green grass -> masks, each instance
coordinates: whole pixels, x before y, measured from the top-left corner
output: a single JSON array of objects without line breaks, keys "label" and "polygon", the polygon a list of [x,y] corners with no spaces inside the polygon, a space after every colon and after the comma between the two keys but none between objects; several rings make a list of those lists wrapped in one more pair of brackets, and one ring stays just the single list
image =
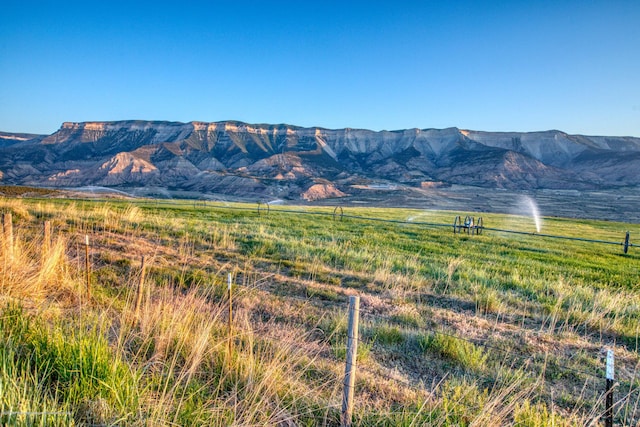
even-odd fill
[{"label": "green grass", "polygon": [[431,352],[451,361],[465,369],[479,371],[483,371],[486,367],[486,363],[489,356],[485,349],[477,346],[470,342],[440,333],[436,333],[419,338],[419,344],[421,349],[425,352]]},{"label": "green grass", "polygon": [[[0,296],[11,303],[3,308],[1,345],[3,368],[4,412],[20,407],[23,412],[63,412],[67,419],[40,418],[34,425],[85,423],[89,417],[106,424],[172,423],[182,425],[275,424],[289,418],[302,425],[337,424],[339,417],[348,295],[360,295],[363,314],[358,359],[363,371],[359,379],[355,420],[361,425],[496,425],[517,422],[521,425],[580,425],[592,420],[598,408],[601,384],[584,384],[588,377],[574,371],[602,372],[601,346],[614,345],[624,380],[632,383],[637,362],[640,309],[639,254],[634,246],[625,256],[620,246],[487,231],[480,236],[454,235],[450,227],[380,222],[347,217],[335,222],[330,207],[272,207],[269,214],[258,214],[254,206],[204,204],[177,201],[165,204],[120,201],[98,202],[2,199],[0,209],[14,213],[18,256],[14,261],[4,257]],[[633,241],[640,233],[639,225],[545,217],[543,233],[619,241],[629,229]],[[345,214],[395,220],[421,215],[416,221],[451,225],[456,213],[399,209],[345,208]],[[55,237],[61,239],[65,251],[44,276],[40,263],[40,221],[51,219]],[[90,233],[95,302],[83,308],[83,238]],[[533,232],[530,218],[483,213],[485,226]],[[234,273],[234,353],[227,354],[226,273]],[[132,309],[142,253],[147,258],[147,289],[142,310],[135,316]],[[634,423],[640,418],[633,403],[638,391],[633,389],[626,412],[618,412],[618,423]],[[298,209],[323,215],[295,215],[283,209]],[[500,350],[488,350],[478,344],[483,341]]]},{"label": "green grass", "polygon": [[[44,324],[42,320],[26,315],[20,307],[8,305],[0,313],[0,328],[2,339],[0,358],[3,362],[2,377],[2,388],[7,391],[2,400],[1,412],[60,412],[66,415],[56,418],[34,422],[53,423],[65,423],[70,421],[68,414],[73,415],[74,421],[98,424],[108,422],[115,422],[117,413],[126,413],[125,408],[134,408],[138,403],[135,394],[130,393],[135,382],[128,367],[110,347],[103,332],[98,330],[81,331],[76,328],[76,323],[59,324],[54,327]],[[104,402],[105,409],[97,413],[96,408]],[[26,391],[16,393],[16,389]]]}]

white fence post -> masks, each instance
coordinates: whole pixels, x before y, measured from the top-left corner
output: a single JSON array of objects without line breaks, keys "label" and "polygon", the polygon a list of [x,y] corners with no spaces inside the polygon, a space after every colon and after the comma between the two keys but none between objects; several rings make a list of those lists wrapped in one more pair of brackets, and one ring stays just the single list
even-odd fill
[{"label": "white fence post", "polygon": [[607,349],[606,356],[606,396],[605,427],[613,427],[613,393],[614,371],[614,353],[612,349]]},{"label": "white fence post", "polygon": [[86,293],[87,303],[91,305],[91,286],[90,273],[91,275],[90,267],[89,244],[90,246],[89,240],[89,236],[85,234],[85,260],[86,282]]}]

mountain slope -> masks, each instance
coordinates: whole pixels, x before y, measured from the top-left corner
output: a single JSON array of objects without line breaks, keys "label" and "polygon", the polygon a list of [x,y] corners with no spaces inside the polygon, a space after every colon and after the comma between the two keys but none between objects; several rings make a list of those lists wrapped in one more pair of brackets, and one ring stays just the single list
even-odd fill
[{"label": "mountain slope", "polygon": [[31,134],[19,133],[14,133],[0,132],[0,147],[7,147],[16,144],[23,144],[36,143],[40,141],[46,137],[46,135]]},{"label": "mountain slope", "polygon": [[[446,129],[413,129],[378,132],[360,129],[329,129],[265,124],[255,125],[231,121],[210,123],[194,122],[121,121],[107,122],[64,123],[58,131],[48,137],[0,133],[0,174],[3,183],[51,186],[55,187],[95,185],[126,187],[154,186],[208,193],[220,193],[246,197],[263,196],[297,199],[325,194],[333,197],[356,192],[362,183],[418,188],[430,181],[519,190],[542,189],[595,189],[640,186],[640,137],[593,137],[567,134],[559,131],[523,133],[499,133]],[[307,191],[314,186],[330,191]]]}]

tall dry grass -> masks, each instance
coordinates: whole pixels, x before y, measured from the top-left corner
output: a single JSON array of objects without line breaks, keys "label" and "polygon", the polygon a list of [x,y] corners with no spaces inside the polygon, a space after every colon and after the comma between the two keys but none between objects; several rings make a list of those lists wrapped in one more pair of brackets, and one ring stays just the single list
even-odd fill
[{"label": "tall dry grass", "polygon": [[[627,327],[636,310],[628,302],[638,299],[632,291],[617,293],[608,288],[596,289],[546,277],[533,280],[525,270],[503,268],[499,258],[479,266],[468,252],[423,255],[419,250],[396,252],[386,236],[374,236],[377,243],[353,243],[346,237],[317,239],[306,229],[300,239],[281,234],[287,224],[260,217],[261,224],[238,225],[237,217],[211,227],[210,216],[205,220],[154,213],[132,206],[66,204],[64,209],[45,203],[34,205],[0,201],[0,209],[10,209],[20,225],[53,216],[61,228],[45,257],[38,232],[17,227],[13,255],[0,254],[2,298],[19,300],[32,318],[45,320],[40,344],[52,347],[44,353],[75,387],[75,392],[55,401],[60,408],[74,412],[74,419],[121,425],[336,425],[343,367],[333,347],[343,347],[343,342],[319,341],[312,331],[306,334],[299,325],[287,325],[292,313],[278,313],[280,320],[266,325],[258,319],[265,314],[250,299],[238,301],[231,353],[227,351],[226,300],[218,285],[222,265],[239,270],[243,287],[259,289],[279,285],[264,272],[282,260],[302,271],[307,295],[321,295],[328,305],[344,297],[340,279],[347,279],[371,300],[379,301],[379,313],[392,313],[393,328],[378,328],[379,347],[368,346],[365,367],[397,366],[398,372],[424,369],[432,374],[443,366],[466,373],[445,387],[419,387],[431,393],[429,399],[409,399],[411,388],[379,376],[358,383],[364,397],[355,419],[362,425],[510,425],[584,425],[600,416],[587,408],[584,416],[553,408],[558,396],[541,401],[538,386],[513,375],[500,382],[485,366],[492,361],[478,353],[473,362],[461,361],[441,351],[418,354],[407,328],[426,328],[439,318],[425,317],[425,313],[446,314],[454,323],[465,315],[444,307],[437,309],[416,305],[415,294],[432,290],[449,297],[445,305],[468,300],[476,307],[473,320],[496,319],[513,309],[509,304],[517,299],[518,309],[541,317],[533,328],[542,336],[581,326],[613,334]],[[77,306],[83,294],[82,264],[77,264],[72,236],[95,227],[109,233],[111,253],[100,258],[103,269],[113,276],[114,289],[94,276],[99,299],[79,310],[55,312],[54,305]],[[150,248],[167,257],[162,267],[181,279],[174,282],[151,275],[145,282],[148,290],[140,311],[134,309],[136,282],[134,252],[114,254],[116,248]],[[14,385],[30,398],[30,408],[51,407],[51,371],[24,368],[24,377]],[[98,385],[83,376],[79,381],[72,366],[66,367],[65,346],[79,349],[79,360],[89,366],[117,366],[116,370],[105,369]],[[385,405],[390,395],[410,409],[399,419]],[[202,280],[187,280],[195,266],[205,272]],[[440,366],[425,368],[423,356]],[[11,342],[3,341],[6,350],[16,350]],[[119,270],[108,263],[123,261]],[[206,244],[211,246],[204,255],[199,252]],[[266,294],[255,294],[253,300],[264,299]],[[491,378],[475,377],[473,370]],[[309,322],[308,331],[320,325]],[[5,378],[0,386],[12,387]],[[223,261],[213,264],[220,253]],[[131,244],[139,236],[143,242]]]},{"label": "tall dry grass", "polygon": [[[131,275],[124,287],[129,289],[124,306],[105,293],[91,305],[84,305],[81,311],[56,311],[53,306],[64,307],[81,302],[83,276],[67,253],[69,244],[64,236],[58,236],[46,254],[42,253],[42,240],[35,237],[26,240],[17,227],[12,250],[1,250],[0,294],[4,300],[18,301],[27,311],[22,314],[28,323],[34,322],[34,332],[17,330],[9,333],[10,341],[2,341],[2,351],[10,360],[5,372],[14,372],[19,378],[0,377],[0,389],[18,391],[23,397],[7,398],[2,409],[5,413],[50,412],[52,407],[65,413],[67,423],[146,425],[293,425],[318,418],[335,419],[338,384],[337,376],[317,383],[307,380],[316,370],[317,355],[300,346],[302,336],[280,330],[276,339],[254,331],[247,312],[239,311],[234,326],[233,353],[227,352],[226,303],[210,288],[179,289],[168,283],[157,287],[151,279],[145,282],[147,291],[141,308],[136,312],[134,290],[138,276]],[[20,351],[27,360],[38,352],[49,361],[47,367],[30,368],[9,355]],[[185,236],[178,252],[185,263],[192,255],[193,244]],[[65,377],[65,391],[56,399],[58,383],[49,379]],[[100,367],[100,376],[92,380],[91,365]],[[91,215],[111,216],[111,211],[103,208]],[[89,367],[87,372],[73,370],[76,363]],[[74,351],[73,355],[64,355],[65,346]],[[140,212],[128,211],[137,220]],[[61,403],[57,405],[51,402],[52,396]],[[25,219],[29,213],[26,209],[21,213]],[[6,320],[16,318],[13,312]],[[25,417],[9,419],[17,422]],[[114,221],[109,227],[119,227]]]},{"label": "tall dry grass", "polygon": [[14,234],[12,248],[8,247],[5,239],[0,250],[0,265],[2,269],[0,273],[0,294],[5,298],[11,298],[26,301],[37,304],[45,300],[52,300],[69,303],[74,300],[78,289],[78,277],[71,265],[67,250],[67,240],[59,235],[51,245],[44,245],[41,238],[24,239],[18,234]]}]

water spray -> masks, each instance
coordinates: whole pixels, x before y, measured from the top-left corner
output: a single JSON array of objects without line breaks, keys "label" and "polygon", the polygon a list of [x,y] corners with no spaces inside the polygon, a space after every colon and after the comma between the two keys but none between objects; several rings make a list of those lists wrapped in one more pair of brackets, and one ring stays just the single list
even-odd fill
[{"label": "water spray", "polygon": [[531,215],[535,225],[537,233],[540,233],[542,229],[542,218],[541,218],[538,206],[534,199],[528,196],[522,196],[519,205],[522,212]]}]

